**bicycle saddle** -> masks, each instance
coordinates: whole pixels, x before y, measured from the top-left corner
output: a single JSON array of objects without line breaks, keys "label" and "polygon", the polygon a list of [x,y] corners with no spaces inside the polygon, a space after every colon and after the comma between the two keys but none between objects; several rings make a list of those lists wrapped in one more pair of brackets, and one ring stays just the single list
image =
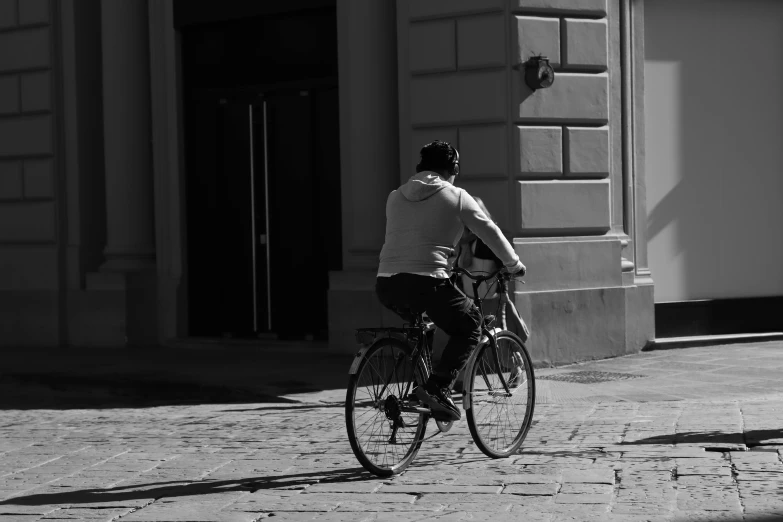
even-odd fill
[{"label": "bicycle saddle", "polygon": [[425,313],[423,309],[416,308],[409,305],[399,305],[393,307],[394,312],[396,313],[406,321],[413,323],[417,322],[416,320],[422,318],[422,314]]}]

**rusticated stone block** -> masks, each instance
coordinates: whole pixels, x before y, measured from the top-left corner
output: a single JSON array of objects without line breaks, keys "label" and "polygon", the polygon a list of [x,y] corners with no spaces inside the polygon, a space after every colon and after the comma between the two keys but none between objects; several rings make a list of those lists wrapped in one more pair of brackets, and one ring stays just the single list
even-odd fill
[{"label": "rusticated stone block", "polygon": [[456,185],[466,190],[471,196],[481,198],[485,204],[493,219],[501,229],[507,232],[509,231],[509,205],[508,190],[509,184],[507,180],[483,180],[482,179],[458,179]]},{"label": "rusticated stone block", "polygon": [[22,203],[10,205],[0,205],[0,241],[18,242],[23,241],[53,241],[55,237],[55,216],[53,202],[41,202],[39,203]]},{"label": "rusticated stone block", "polygon": [[506,80],[505,71],[469,73],[446,78],[442,77],[415,77],[411,80],[410,96],[411,124],[463,123],[474,121],[504,121],[506,113]]},{"label": "rusticated stone block", "polygon": [[50,198],[54,196],[52,159],[36,159],[34,160],[26,160],[24,163],[24,194],[26,198]]},{"label": "rusticated stone block", "polygon": [[49,21],[49,0],[21,0],[19,3],[19,23],[24,25],[31,24],[44,23]]},{"label": "rusticated stone block", "polygon": [[518,150],[516,154],[519,162],[518,173],[524,174],[563,173],[562,160],[562,129],[558,127],[525,127],[519,126],[516,131]]},{"label": "rusticated stone block", "polygon": [[563,73],[557,74],[551,87],[533,92],[525,83],[522,71],[512,75],[513,102],[518,109],[518,121],[529,121],[573,120],[600,123],[608,123],[608,77],[607,73],[595,74],[571,74]]},{"label": "rusticated stone block", "polygon": [[463,127],[459,129],[460,174],[471,175],[490,175],[494,174],[505,175],[507,171],[507,148],[506,127],[502,125],[490,125],[488,126]]},{"label": "rusticated stone block", "polygon": [[516,289],[524,292],[620,286],[622,282],[619,262],[621,247],[619,239],[601,236],[593,238],[583,237],[555,237],[515,238],[514,242],[516,250],[526,265],[530,274],[525,285]]},{"label": "rusticated stone block", "polygon": [[451,71],[456,69],[455,40],[455,30],[454,21],[450,20],[430,22],[418,22],[411,25],[409,34],[410,42],[409,53],[410,69],[412,73],[418,73]]},{"label": "rusticated stone block", "polygon": [[[56,289],[56,284],[49,289],[41,290],[28,290],[6,291],[0,292],[0,315],[3,319],[2,324],[3,341],[5,346],[57,346],[62,340],[59,327],[59,322],[61,311],[59,300],[60,293]],[[50,279],[49,274],[44,275],[33,270],[35,277]],[[52,269],[51,275],[56,279],[56,268]],[[52,252],[52,258],[56,263],[56,252]],[[0,263],[2,263],[4,253],[0,253]],[[0,267],[0,273],[6,274],[5,270]],[[10,519],[7,515],[3,519]]]},{"label": "rusticated stone block", "polygon": [[51,78],[49,72],[41,72],[39,73],[34,73],[21,76],[22,108],[23,111],[28,111],[49,110],[51,107],[50,93],[51,91],[50,86]]},{"label": "rusticated stone block", "polygon": [[606,0],[512,0],[512,10],[519,9],[542,11],[570,12],[573,13],[599,15],[605,16],[607,12],[606,7]]},{"label": "rusticated stone block", "polygon": [[0,0],[0,28],[6,28],[16,26],[17,8],[17,0]]},{"label": "rusticated stone block", "polygon": [[557,181],[518,181],[518,228],[528,231],[535,230],[542,232],[564,230],[572,231],[577,235],[579,231],[593,233],[603,232],[610,228],[609,186],[608,180]]},{"label": "rusticated stone block", "polygon": [[415,167],[418,163],[420,159],[420,150],[426,144],[436,140],[448,142],[459,149],[462,156],[462,149],[458,143],[457,127],[444,127],[440,128],[430,128],[413,130],[411,133],[411,157],[412,163],[410,173],[403,173],[403,180],[407,180],[407,178],[415,173]]},{"label": "rusticated stone block", "polygon": [[0,71],[4,71],[49,66],[50,62],[50,32],[48,28],[0,33]]},{"label": "rusticated stone block", "polygon": [[578,128],[568,127],[567,132],[567,143],[566,147],[567,155],[568,174],[575,175],[608,177],[609,171],[609,127],[593,128]]},{"label": "rusticated stone block", "polygon": [[607,26],[606,20],[564,19],[564,30],[566,46],[563,56],[563,64],[568,67],[598,68],[605,70],[608,65]]},{"label": "rusticated stone block", "polygon": [[515,63],[524,63],[532,56],[542,55],[547,57],[552,65],[559,65],[561,53],[560,46],[560,21],[556,18],[526,17],[518,16],[514,25],[516,34],[514,39],[517,44]]},{"label": "rusticated stone block", "polygon": [[12,75],[10,76],[0,77],[0,114],[16,113],[19,109],[19,81],[17,75]]},{"label": "rusticated stone block", "polygon": [[454,15],[472,13],[503,10],[504,4],[504,0],[408,0],[410,18]]},{"label": "rusticated stone block", "polygon": [[50,115],[33,117],[0,120],[0,157],[9,155],[48,154],[52,152],[52,125]]},{"label": "rusticated stone block", "polygon": [[0,162],[0,200],[7,199],[20,199],[22,196],[22,181],[20,165],[18,161],[13,160],[11,161],[4,161]]},{"label": "rusticated stone block", "polygon": [[30,245],[28,246],[0,246],[0,290],[20,290],[53,289],[57,288],[57,255],[56,248],[52,245]]},{"label": "rusticated stone block", "polygon": [[481,16],[464,18],[459,19],[457,28],[459,69],[492,66],[501,66],[505,64],[506,58],[505,25],[503,14],[493,14]]}]

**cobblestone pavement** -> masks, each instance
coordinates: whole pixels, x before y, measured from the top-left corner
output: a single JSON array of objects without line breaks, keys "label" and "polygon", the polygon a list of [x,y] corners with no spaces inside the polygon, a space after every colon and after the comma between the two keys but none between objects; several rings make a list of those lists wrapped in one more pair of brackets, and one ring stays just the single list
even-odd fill
[{"label": "cobblestone pavement", "polygon": [[345,434],[342,389],[284,396],[286,402],[168,406],[144,408],[0,410],[0,519],[4,522],[48,520],[122,521],[210,521],[303,520],[366,521],[404,520],[657,521],[783,520],[783,343],[765,343],[650,352],[609,360],[537,371],[538,397],[534,424],[520,453],[507,459],[489,460],[474,447],[465,421],[426,442],[408,471],[392,479],[378,479],[363,471],[354,458]]}]

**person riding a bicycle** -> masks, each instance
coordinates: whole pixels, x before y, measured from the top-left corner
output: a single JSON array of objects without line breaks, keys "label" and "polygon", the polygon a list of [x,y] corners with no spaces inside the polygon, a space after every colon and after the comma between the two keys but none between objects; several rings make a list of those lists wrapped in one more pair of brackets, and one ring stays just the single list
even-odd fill
[{"label": "person riding a bicycle", "polygon": [[459,173],[459,153],[450,143],[437,140],[422,147],[415,175],[388,196],[386,207],[386,230],[376,282],[376,294],[383,305],[410,322],[415,312],[425,312],[437,327],[450,336],[441,359],[427,382],[414,391],[421,402],[429,406],[434,417],[441,420],[459,420],[462,414],[451,398],[451,385],[480,341],[483,318],[475,304],[448,277],[457,244],[466,227],[482,240],[502,262],[508,273],[524,275],[525,268],[508,240],[467,191],[453,185]]}]

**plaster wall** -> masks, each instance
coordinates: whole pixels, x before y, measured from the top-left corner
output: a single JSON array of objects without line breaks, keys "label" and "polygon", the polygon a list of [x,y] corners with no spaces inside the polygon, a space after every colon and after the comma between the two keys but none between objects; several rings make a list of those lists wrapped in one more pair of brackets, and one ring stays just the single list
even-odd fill
[{"label": "plaster wall", "polygon": [[783,150],[780,146],[783,134],[783,4],[764,0],[714,0],[706,1],[645,0],[646,162],[649,253],[650,267],[655,278],[655,302],[783,295]]}]

